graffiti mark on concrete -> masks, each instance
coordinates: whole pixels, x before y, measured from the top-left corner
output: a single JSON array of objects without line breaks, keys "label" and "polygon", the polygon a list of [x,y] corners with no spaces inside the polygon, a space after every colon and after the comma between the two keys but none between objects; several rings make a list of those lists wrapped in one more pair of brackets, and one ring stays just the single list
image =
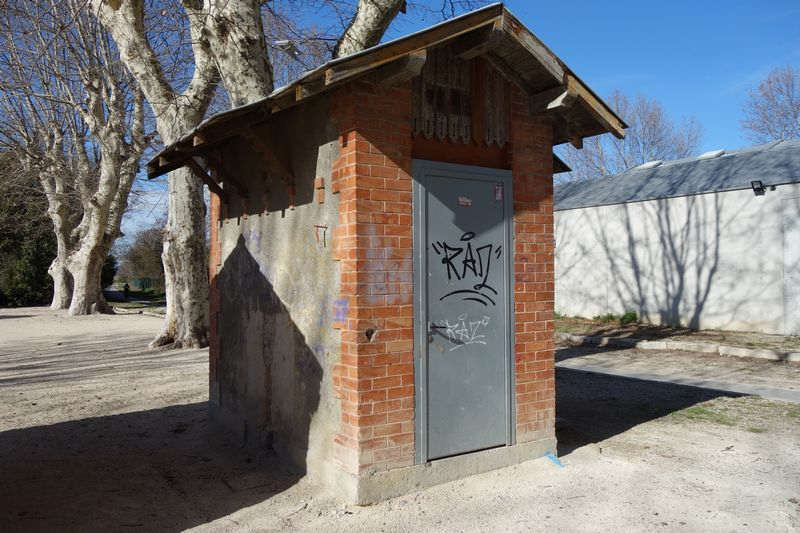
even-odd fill
[{"label": "graffiti mark on concrete", "polygon": [[246,241],[251,244],[251,245],[255,251],[260,251],[261,249],[262,233],[259,229],[250,229],[244,230],[243,235]]},{"label": "graffiti mark on concrete", "polygon": [[452,346],[449,351],[455,350],[464,346],[475,344],[487,344],[486,337],[482,332],[485,332],[487,327],[490,322],[490,317],[485,315],[478,320],[469,320],[468,315],[465,313],[458,316],[454,323],[447,319],[439,326],[444,328],[449,341]]},{"label": "graffiti mark on concrete", "polygon": [[333,302],[334,322],[344,322],[347,318],[348,313],[349,309],[349,299],[338,299]]}]

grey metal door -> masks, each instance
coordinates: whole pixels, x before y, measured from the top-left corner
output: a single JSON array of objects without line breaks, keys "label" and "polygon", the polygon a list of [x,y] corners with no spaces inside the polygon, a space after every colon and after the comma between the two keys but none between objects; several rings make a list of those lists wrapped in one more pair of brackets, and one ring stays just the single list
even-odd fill
[{"label": "grey metal door", "polygon": [[784,302],[784,335],[800,335],[800,197],[783,199],[782,211],[783,225]]},{"label": "grey metal door", "polygon": [[424,461],[511,443],[513,438],[511,419],[511,365],[510,252],[511,174],[507,171],[421,161],[414,161],[415,194],[416,310],[416,348],[418,461]]}]

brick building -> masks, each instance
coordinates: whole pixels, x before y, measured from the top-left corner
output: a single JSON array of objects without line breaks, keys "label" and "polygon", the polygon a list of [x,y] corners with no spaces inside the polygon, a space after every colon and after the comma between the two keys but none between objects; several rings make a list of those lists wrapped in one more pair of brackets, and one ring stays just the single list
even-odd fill
[{"label": "brick building", "polygon": [[606,132],[622,137],[625,125],[568,68],[499,3],[417,33],[323,65],[259,102],[218,114],[157,155],[147,166],[151,178],[188,164],[211,189],[210,407],[213,419],[255,446],[268,446],[337,489],[352,502],[367,503],[429,485],[529,459],[555,450],[553,322],[554,290],[553,173],[564,169],[551,147]]}]

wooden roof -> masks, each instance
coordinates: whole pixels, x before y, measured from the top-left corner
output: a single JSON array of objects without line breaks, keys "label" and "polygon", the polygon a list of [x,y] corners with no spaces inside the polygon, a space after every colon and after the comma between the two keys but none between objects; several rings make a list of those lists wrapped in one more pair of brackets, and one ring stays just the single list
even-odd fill
[{"label": "wooden roof", "polygon": [[359,53],[333,60],[305,74],[291,83],[278,89],[262,100],[217,114],[207,119],[176,142],[164,148],[147,163],[148,177],[153,178],[193,162],[195,157],[204,155],[210,149],[241,135],[252,126],[268,122],[271,116],[295,105],[301,105],[310,98],[364,75],[371,74],[380,79],[399,79],[418,73],[424,63],[427,49],[446,43],[455,47],[462,58],[483,57],[508,80],[528,95],[531,112],[554,115],[554,144],[569,142],[580,148],[583,138],[608,132],[622,139],[627,125],[553,53],[511,13],[500,2],[452,19],[418,32],[365,50]]}]

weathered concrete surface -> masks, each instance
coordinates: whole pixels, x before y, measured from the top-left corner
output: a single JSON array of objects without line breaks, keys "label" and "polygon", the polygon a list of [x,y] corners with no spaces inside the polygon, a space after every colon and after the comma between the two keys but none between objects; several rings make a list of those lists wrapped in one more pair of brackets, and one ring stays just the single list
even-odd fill
[{"label": "weathered concrete surface", "polygon": [[[326,120],[328,109],[324,98],[283,114],[266,129],[259,131],[286,166],[269,167],[247,143],[226,158],[226,168],[248,187],[249,197],[242,206],[235,198],[227,209],[223,208],[219,233],[221,256],[217,285],[220,296],[218,381],[210,386],[213,418],[239,435],[249,445],[270,446],[297,465],[327,475],[333,439],[341,415],[331,387],[331,366],[339,361],[339,333],[332,328],[332,312],[339,290],[338,263],[331,257],[331,235],[338,222],[338,197],[330,193],[330,168],[338,152],[337,135]],[[324,203],[319,203],[315,197],[317,177],[325,182]],[[294,185],[288,184],[287,167],[294,173]]]},{"label": "weathered concrete surface", "polygon": [[521,443],[511,446],[503,446],[487,450],[441,459],[425,464],[419,464],[409,467],[375,472],[368,476],[357,477],[347,474],[340,477],[338,486],[346,500],[361,505],[369,505],[391,498],[444,483],[521,463],[541,457],[548,453],[556,453],[556,438],[551,438]]},{"label": "weathered concrete surface", "polygon": [[795,334],[792,316],[799,303],[783,298],[794,290],[784,270],[797,268],[795,264],[784,265],[784,247],[798,246],[793,242],[784,242],[784,221],[800,220],[800,184],[780,185],[762,196],[755,196],[750,189],[669,199],[559,211],[555,212],[556,252],[556,312],[569,316],[593,316],[634,311],[642,318],[656,324],[681,324],[697,329],[716,329]]}]

